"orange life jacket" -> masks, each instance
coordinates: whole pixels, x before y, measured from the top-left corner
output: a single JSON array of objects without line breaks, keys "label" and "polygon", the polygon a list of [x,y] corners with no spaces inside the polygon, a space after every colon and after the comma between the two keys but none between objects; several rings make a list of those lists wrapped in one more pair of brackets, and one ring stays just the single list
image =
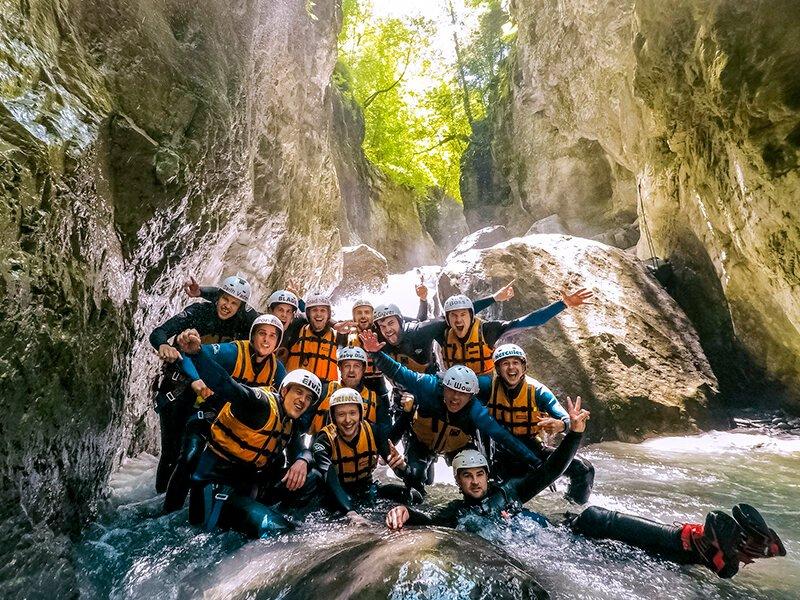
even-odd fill
[{"label": "orange life jacket", "polygon": [[434,417],[421,417],[418,412],[413,416],[412,429],[418,440],[431,450],[437,453],[450,453],[462,448],[472,441],[472,437],[460,429]]},{"label": "orange life jacket", "polygon": [[335,381],[338,377],[336,333],[328,326],[321,335],[314,333],[309,323],[301,328],[297,339],[289,349],[286,365],[287,372],[300,368],[311,371],[324,382]]},{"label": "orange life jacket", "polygon": [[479,375],[490,374],[495,367],[492,359],[493,349],[485,341],[482,330],[482,319],[475,317],[464,339],[460,339],[452,328],[448,327],[445,333],[445,343],[443,350],[445,364],[447,368],[457,365],[465,365]]},{"label": "orange life jacket", "polygon": [[527,376],[518,394],[513,400],[509,399],[499,376],[495,375],[493,380],[491,393],[487,408],[491,416],[516,436],[535,437],[541,430],[537,423],[549,414],[538,411],[535,395],[535,380]]},{"label": "orange life jacket", "polygon": [[252,357],[250,350],[250,342],[246,340],[239,340],[235,342],[238,352],[235,366],[231,375],[237,381],[250,385],[256,385],[274,388],[274,384],[277,371],[277,359],[274,354],[269,355],[260,366],[262,367],[258,373],[254,372]]},{"label": "orange life jacket", "polygon": [[224,406],[212,425],[209,443],[212,450],[221,457],[230,461],[250,464],[257,468],[261,469],[281,455],[291,439],[293,422],[288,416],[282,416],[279,407],[280,397],[263,386],[260,391],[270,407],[270,414],[264,426],[258,430],[252,429],[237,419],[232,413],[230,402]]},{"label": "orange life jacket", "polygon": [[329,439],[331,446],[331,463],[337,470],[339,480],[345,484],[351,484],[372,480],[372,474],[378,463],[378,452],[372,427],[368,422],[362,421],[358,434],[351,442],[347,442],[338,435],[335,424],[331,423],[322,429]]}]

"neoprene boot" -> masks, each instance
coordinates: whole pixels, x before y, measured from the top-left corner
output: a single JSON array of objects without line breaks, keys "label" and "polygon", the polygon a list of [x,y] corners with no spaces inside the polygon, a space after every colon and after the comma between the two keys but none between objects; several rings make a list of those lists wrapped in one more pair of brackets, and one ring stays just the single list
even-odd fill
[{"label": "neoprene boot", "polygon": [[596,507],[589,507],[569,523],[573,531],[589,538],[618,540],[682,564],[703,564],[725,579],[738,573],[739,555],[743,540],[742,528],[729,516],[716,510],[708,514],[704,524],[668,525],[644,518]]},{"label": "neoprene boot", "polygon": [[769,528],[760,512],[750,505],[742,503],[734,506],[732,510],[733,517],[742,529],[745,535],[745,541],[740,554],[740,560],[746,564],[752,563],[755,559],[776,557],[786,555],[785,546],[773,529]]},{"label": "neoprene boot", "polygon": [[593,486],[595,474],[595,470],[591,462],[587,459],[579,456],[575,456],[563,474],[569,478],[569,484],[565,497],[570,500],[579,504],[585,504],[589,499]]}]

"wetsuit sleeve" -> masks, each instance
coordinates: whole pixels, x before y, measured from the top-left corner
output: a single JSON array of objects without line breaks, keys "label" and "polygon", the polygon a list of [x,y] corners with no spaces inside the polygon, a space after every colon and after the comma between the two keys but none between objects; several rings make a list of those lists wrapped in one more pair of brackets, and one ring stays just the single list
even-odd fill
[{"label": "wetsuit sleeve", "polygon": [[406,432],[410,430],[413,416],[413,411],[409,412],[401,411],[398,415],[389,433],[388,437],[394,444],[398,443]]},{"label": "wetsuit sleeve", "polygon": [[566,470],[578,450],[583,434],[570,431],[555,450],[541,465],[522,477],[512,479],[503,485],[509,498],[515,499],[523,504],[548,487]]},{"label": "wetsuit sleeve", "polygon": [[282,345],[288,347],[296,341],[296,338],[301,327],[307,323],[307,320],[302,316],[296,316],[286,329],[284,333]]},{"label": "wetsuit sleeve", "polygon": [[231,403],[231,410],[234,416],[245,425],[253,429],[258,429],[264,426],[270,415],[270,406],[261,396],[261,392],[253,388],[238,383],[218,364],[210,357],[211,352],[208,346],[204,345],[199,353],[191,357],[200,377],[215,394]]},{"label": "wetsuit sleeve", "polygon": [[306,308],[304,300],[298,296],[298,312],[305,312]]},{"label": "wetsuit sleeve", "polygon": [[286,369],[282,361],[278,360],[275,362],[277,363],[274,384],[274,389],[279,390],[283,380],[287,374]]},{"label": "wetsuit sleeve", "polygon": [[217,301],[219,297],[220,293],[220,288],[216,286],[200,286],[200,297],[213,303]]},{"label": "wetsuit sleeve", "polygon": [[413,324],[412,328],[408,328],[404,333],[404,337],[410,340],[414,348],[430,348],[433,341],[439,341],[442,345],[444,342],[444,334],[447,328],[447,323],[442,317],[437,318]]},{"label": "wetsuit sleeve", "polygon": [[331,450],[330,441],[328,437],[325,433],[321,432],[316,435],[312,448],[314,462],[318,469],[323,475],[325,484],[330,494],[330,497],[336,507],[346,513],[352,510],[352,504],[350,496],[344,491],[338,478],[338,474],[331,461]]},{"label": "wetsuit sleeve", "polygon": [[471,400],[469,415],[476,427],[485,435],[491,438],[497,443],[501,444],[505,449],[522,459],[532,466],[539,466],[542,462],[530,449],[510,432],[499,424],[488,412],[485,406],[476,399]]},{"label": "wetsuit sleeve", "polygon": [[538,382],[535,384],[535,397],[538,410],[546,413],[553,417],[561,420],[565,423],[567,432],[569,430],[570,420],[568,413],[559,402],[556,397],[548,387]]},{"label": "wetsuit sleeve", "polygon": [[187,329],[194,327],[196,321],[207,304],[205,303],[196,303],[186,306],[183,311],[172,317],[160,326],[154,329],[149,336],[149,340],[152,346],[157,350],[163,344],[167,344],[170,338]]},{"label": "wetsuit sleeve", "polygon": [[438,377],[434,375],[416,373],[394,360],[386,354],[382,352],[372,354],[373,360],[376,367],[389,379],[416,396],[419,401],[434,394],[438,391],[439,383]]},{"label": "wetsuit sleeve", "polygon": [[311,469],[311,465],[313,458],[312,453],[306,442],[304,434],[307,428],[302,428],[298,426],[296,421],[293,429],[292,436],[287,447],[287,457],[292,464],[298,460],[302,460],[306,462],[307,468],[307,472]]},{"label": "wetsuit sleeve", "polygon": [[426,321],[428,317],[428,304],[427,300],[420,299],[418,311],[417,316],[417,321]]},{"label": "wetsuit sleeve", "polygon": [[523,317],[510,321],[488,321],[483,323],[483,333],[486,343],[491,346],[494,346],[498,339],[507,332],[516,329],[541,326],[567,308],[563,301],[557,301],[547,306],[534,311]]},{"label": "wetsuit sleeve", "polygon": [[479,387],[479,391],[476,397],[485,405],[490,399],[492,387],[493,379],[493,375],[482,375],[478,377]]},{"label": "wetsuit sleeve", "polygon": [[[209,355],[211,359],[218,363],[228,374],[232,373],[235,366],[238,355],[238,349],[235,343],[230,342],[226,343],[206,345],[210,351]],[[198,379],[202,379],[199,375],[190,356],[182,354],[183,357],[182,366],[184,372],[191,381],[195,381]]]},{"label": "wetsuit sleeve", "polygon": [[473,303],[474,311],[476,314],[482,311],[496,303],[496,302],[492,295],[488,297],[482,298],[474,301]]},{"label": "wetsuit sleeve", "polygon": [[392,423],[389,408],[391,401],[389,394],[386,391],[377,395],[376,420],[375,429],[376,427],[376,436],[387,440],[392,429]]},{"label": "wetsuit sleeve", "polygon": [[454,528],[458,525],[458,513],[462,503],[461,499],[452,501],[429,516],[417,510],[407,507],[409,514],[409,518],[405,525],[418,526],[416,525],[438,526]]},{"label": "wetsuit sleeve", "polygon": [[345,347],[349,345],[349,337],[346,333],[342,333],[336,332],[336,343],[337,347],[341,348]]}]

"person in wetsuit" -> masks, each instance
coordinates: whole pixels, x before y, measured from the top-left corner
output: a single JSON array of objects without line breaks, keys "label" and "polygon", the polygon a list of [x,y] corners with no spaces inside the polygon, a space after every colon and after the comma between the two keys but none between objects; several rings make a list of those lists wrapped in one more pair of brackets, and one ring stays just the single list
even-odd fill
[{"label": "person in wetsuit", "polygon": [[402,418],[396,422],[389,439],[396,440],[403,429],[408,431],[406,452],[407,470],[406,482],[423,494],[425,482],[430,483],[428,475],[429,468],[440,453],[450,458],[460,450],[473,444],[478,431],[531,465],[538,465],[542,462],[530,449],[490,416],[486,408],[475,396],[479,390],[477,376],[462,364],[452,367],[442,376],[417,373],[403,366],[381,351],[384,344],[378,340],[374,333],[368,331],[360,334],[365,349],[372,353],[374,362],[387,378],[414,395],[416,405],[413,412],[404,412]]},{"label": "person in wetsuit", "polygon": [[161,452],[156,477],[156,492],[164,492],[179,457],[183,433],[187,420],[194,411],[194,401],[197,396],[206,396],[210,393],[202,378],[188,380],[180,367],[181,356],[179,351],[168,341],[187,329],[196,329],[205,343],[216,343],[229,340],[246,338],[258,313],[247,304],[251,292],[249,283],[241,277],[232,276],[223,280],[216,302],[202,301],[188,305],[184,310],[153,330],[148,339],[166,365],[154,388],[155,411],[159,414],[161,438]]},{"label": "person in wetsuit", "polygon": [[[248,339],[212,345],[210,355],[233,379],[240,383],[265,387],[278,390],[286,374],[284,366],[274,355],[280,344],[283,332],[282,322],[272,314],[258,316],[254,321]],[[227,400],[213,394],[198,395],[194,407],[196,412],[187,420],[180,455],[169,481],[164,500],[164,513],[181,509],[189,492],[189,482],[209,435],[211,425]],[[191,381],[201,379],[190,357],[185,356],[182,362],[183,370]]]},{"label": "person in wetsuit", "polygon": [[[755,559],[786,555],[785,548],[776,533],[768,527],[757,510],[747,504],[737,504],[733,510],[733,518],[719,510],[708,513],[704,524],[692,523],[671,525],[598,507],[588,507],[578,515],[568,515],[565,523],[573,532],[590,538],[618,540],[678,563],[704,565],[723,578],[733,577],[738,571],[740,562],[749,563]],[[510,519],[534,496],[549,486],[565,469],[578,449],[589,413],[581,408],[579,396],[574,404],[567,398],[570,430],[556,450],[539,466],[520,477],[514,477],[499,485],[489,480],[488,463],[482,453],[467,449],[453,459],[454,477],[463,496],[429,515],[400,504],[387,512],[386,525],[394,531],[409,525],[429,525],[455,527],[472,514]],[[536,514],[538,522],[547,525],[546,518]]]},{"label": "person in wetsuit", "polygon": [[[495,372],[491,375],[483,375],[478,377],[480,390],[478,397],[487,407],[489,413],[502,425],[516,436],[542,460],[553,452],[553,448],[544,445],[541,435],[545,433],[556,434],[569,430],[569,416],[549,388],[527,375],[527,355],[521,347],[515,344],[502,344],[496,348],[492,356]],[[563,473],[571,480],[565,497],[582,505],[588,501],[594,479],[594,467],[589,460],[576,455]],[[503,480],[523,475],[528,469],[527,465],[501,447],[491,453],[493,477]]]},{"label": "person in wetsuit", "polygon": [[[511,321],[483,320],[475,315],[476,310],[469,298],[460,294],[449,297],[444,304],[445,324],[437,329],[434,339],[440,344],[446,369],[459,363],[465,365],[479,375],[491,374],[493,370],[492,352],[498,339],[507,332],[517,329],[540,326],[547,322],[565,309],[580,306],[592,298],[594,293],[582,288],[571,294],[562,293],[562,299],[527,315]],[[513,286],[510,293],[513,297]]]},{"label": "person in wetsuit", "polygon": [[[248,535],[259,536],[263,533],[261,524],[281,522],[280,515],[267,507],[278,502],[294,499],[308,500],[315,484],[307,478],[313,457],[302,441],[303,431],[294,424],[321,394],[322,384],[314,373],[301,369],[288,372],[277,393],[266,387],[249,387],[236,382],[211,356],[210,347],[202,346],[197,331],[189,330],[178,336],[177,343],[184,353],[191,356],[197,370],[217,396],[227,402],[212,425],[207,448],[203,451],[191,480],[189,519],[192,524],[206,523],[207,528],[212,529],[220,518],[220,524],[234,527]],[[222,492],[214,493],[214,485],[222,488]],[[286,468],[287,455],[292,465]]]},{"label": "person in wetsuit", "polygon": [[327,495],[328,502],[334,510],[343,514],[353,523],[362,524],[367,523],[355,510],[356,506],[379,497],[398,500],[407,496],[405,485],[393,483],[378,484],[372,476],[378,464],[378,458],[382,457],[401,479],[405,474],[406,461],[387,437],[386,427],[375,426],[364,419],[365,407],[361,394],[351,388],[338,388],[330,398],[329,406],[331,422],[320,430],[315,437],[312,447],[315,466],[320,473]]}]

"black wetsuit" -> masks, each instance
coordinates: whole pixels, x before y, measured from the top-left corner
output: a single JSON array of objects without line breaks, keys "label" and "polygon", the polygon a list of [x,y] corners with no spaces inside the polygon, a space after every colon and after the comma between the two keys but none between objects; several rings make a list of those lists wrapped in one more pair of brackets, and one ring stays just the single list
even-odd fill
[{"label": "black wetsuit", "polygon": [[[178,460],[183,435],[187,421],[195,412],[194,407],[195,395],[179,364],[175,363],[165,363],[162,374],[154,387],[156,409],[159,415],[161,435],[161,452],[156,478],[156,489],[159,493],[165,491],[170,477]],[[224,320],[219,318],[215,302],[200,301],[189,305],[181,312],[153,330],[148,339],[157,351],[162,344],[169,344],[169,340],[186,329],[196,329],[205,343],[213,343],[247,338],[252,322],[259,314],[244,303],[231,318]]]},{"label": "black wetsuit", "polygon": [[[209,448],[205,448],[201,456],[197,468],[192,476],[192,489],[190,495],[190,522],[197,524],[202,521],[206,512],[206,499],[202,489],[212,482],[231,486],[239,496],[251,496],[257,492],[257,498],[265,504],[271,504],[287,499],[287,492],[280,482],[287,469],[285,460],[274,460],[266,469],[257,469],[248,463],[236,462],[222,458]],[[271,406],[260,389],[243,385],[232,379],[224,369],[202,351],[192,357],[198,372],[207,386],[213,390],[215,395],[228,401],[233,415],[241,423],[254,430],[263,429],[271,414]],[[291,439],[286,450],[290,462],[294,463],[298,459],[306,462],[309,469],[312,461],[312,454],[303,441],[303,430],[298,427],[296,420]],[[293,495],[304,500],[312,493],[315,482],[309,479],[304,487]],[[278,402],[279,418],[284,416],[282,402]]]},{"label": "black wetsuit", "polygon": [[[479,500],[467,496],[449,503],[431,515],[409,508],[409,518],[406,525],[434,525],[454,528],[471,514],[489,517],[512,516],[523,510],[523,505],[554,482],[564,471],[572,460],[579,447],[582,434],[569,431],[558,447],[547,458],[541,466],[533,469],[523,476],[512,478],[500,485],[491,484],[487,494]],[[684,525],[667,525],[652,520],[591,505],[578,515],[568,515],[564,522],[574,532],[594,539],[612,539],[624,542],[679,563],[704,563],[698,552],[687,550],[681,538]],[[540,523],[548,523],[541,515],[534,515]]]}]

